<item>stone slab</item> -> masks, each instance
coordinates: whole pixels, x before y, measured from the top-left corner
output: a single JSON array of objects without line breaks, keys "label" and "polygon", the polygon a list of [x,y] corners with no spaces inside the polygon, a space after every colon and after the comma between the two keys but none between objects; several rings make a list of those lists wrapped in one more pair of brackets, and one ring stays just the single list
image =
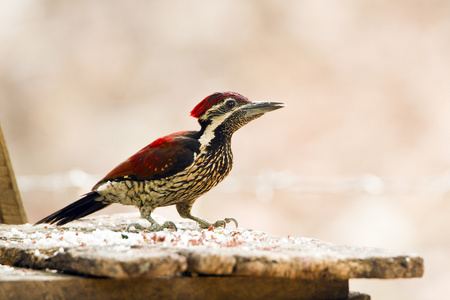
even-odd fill
[{"label": "stone slab", "polygon": [[248,277],[282,278],[308,280],[346,281],[351,278],[404,278],[421,277],[423,273],[423,259],[417,255],[372,248],[339,246],[315,239],[296,237],[281,237],[261,232],[239,228],[200,230],[195,223],[188,221],[177,221],[178,231],[150,232],[129,232],[123,231],[130,222],[145,222],[136,214],[122,214],[118,215],[88,218],[59,227],[46,225],[32,226],[28,224],[22,225],[0,225],[0,264],[38,269],[55,269],[59,271],[89,276],[120,278],[179,276],[183,274]]}]

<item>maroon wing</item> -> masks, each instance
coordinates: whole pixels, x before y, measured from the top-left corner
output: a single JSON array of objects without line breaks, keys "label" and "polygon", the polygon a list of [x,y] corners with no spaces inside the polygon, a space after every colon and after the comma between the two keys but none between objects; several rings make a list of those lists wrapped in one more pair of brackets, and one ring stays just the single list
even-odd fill
[{"label": "maroon wing", "polygon": [[193,163],[194,158],[194,154],[199,152],[200,143],[195,137],[196,132],[186,131],[172,134],[158,139],[153,142],[120,164],[110,172],[100,181],[94,186],[93,190],[95,190],[103,183],[109,181],[134,180],[153,180],[171,176],[181,171]]}]

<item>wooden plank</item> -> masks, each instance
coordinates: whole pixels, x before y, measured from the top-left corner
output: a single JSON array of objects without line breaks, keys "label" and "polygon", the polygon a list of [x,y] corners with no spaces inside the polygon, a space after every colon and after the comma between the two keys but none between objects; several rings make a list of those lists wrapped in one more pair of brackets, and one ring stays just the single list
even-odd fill
[{"label": "wooden plank", "polygon": [[152,278],[146,277],[118,279],[90,278],[24,269],[5,270],[8,274],[0,275],[0,299],[131,299],[135,300],[142,299],[241,299],[245,300],[254,299],[347,299],[349,292],[348,280],[337,281],[331,280],[305,280],[282,278],[258,277],[241,277],[221,276],[189,277],[185,276]]},{"label": "wooden plank", "polygon": [[[7,169],[6,165],[0,165],[0,178],[9,176],[8,167]],[[4,160],[0,161],[4,163]]]},{"label": "wooden plank", "polygon": [[0,124],[0,204],[0,223],[7,224],[22,224],[27,223],[27,218],[16,182],[13,170],[10,160],[2,130]]}]

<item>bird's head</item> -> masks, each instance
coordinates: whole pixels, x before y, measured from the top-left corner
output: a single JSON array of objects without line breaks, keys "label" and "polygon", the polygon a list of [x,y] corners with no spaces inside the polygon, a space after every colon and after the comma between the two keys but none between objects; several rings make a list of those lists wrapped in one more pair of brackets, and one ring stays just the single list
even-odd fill
[{"label": "bird's head", "polygon": [[252,102],[242,95],[234,92],[223,92],[219,93],[215,93],[207,97],[198,104],[191,112],[191,116],[196,117],[202,126],[208,126],[216,128],[222,124],[223,129],[232,133],[244,125],[270,111],[284,107],[284,104],[279,102]]}]

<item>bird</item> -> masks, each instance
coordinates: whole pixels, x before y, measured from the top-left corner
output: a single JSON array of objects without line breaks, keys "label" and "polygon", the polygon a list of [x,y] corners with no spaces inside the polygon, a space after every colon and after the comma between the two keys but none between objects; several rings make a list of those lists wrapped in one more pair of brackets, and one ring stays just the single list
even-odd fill
[{"label": "bird", "polygon": [[191,214],[192,206],[197,199],[217,185],[230,173],[233,163],[233,156],[231,148],[231,139],[233,134],[243,126],[269,112],[284,107],[284,102],[251,101],[239,93],[228,91],[214,93],[208,96],[195,106],[190,115],[198,120],[201,129],[197,131],[180,131],[157,139],[133,155],[113,169],[93,187],[91,191],[85,194],[78,200],[35,223],[35,225],[46,223],[50,224],[63,225],[91,214],[115,203],[137,206],[141,217],[149,222],[151,226],[147,227],[132,222],[126,229],[138,229],[153,231],[160,231],[166,229],[177,229],[176,225],[170,220],[161,225],[152,218],[151,214],[158,207],[175,205],[180,217],[196,221],[200,228],[225,227],[227,223],[233,222],[238,226],[235,218],[225,218],[212,223],[206,220]]}]

